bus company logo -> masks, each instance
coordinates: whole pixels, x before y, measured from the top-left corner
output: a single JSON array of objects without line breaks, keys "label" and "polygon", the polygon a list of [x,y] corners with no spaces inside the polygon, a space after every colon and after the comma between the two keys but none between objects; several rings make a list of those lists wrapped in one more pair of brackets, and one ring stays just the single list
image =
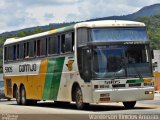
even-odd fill
[{"label": "bus company logo", "polygon": [[12,67],[5,67],[5,73],[12,73],[13,71]]},{"label": "bus company logo", "polygon": [[23,65],[19,65],[19,72],[33,72],[37,70],[37,65],[35,64],[30,65],[32,64],[25,64]]},{"label": "bus company logo", "polygon": [[67,66],[69,71],[72,71],[73,67],[72,65],[73,65],[74,60],[69,60],[67,65],[66,63],[66,67]]},{"label": "bus company logo", "polygon": [[120,80],[112,80],[110,81],[104,81],[105,84],[120,84]]}]

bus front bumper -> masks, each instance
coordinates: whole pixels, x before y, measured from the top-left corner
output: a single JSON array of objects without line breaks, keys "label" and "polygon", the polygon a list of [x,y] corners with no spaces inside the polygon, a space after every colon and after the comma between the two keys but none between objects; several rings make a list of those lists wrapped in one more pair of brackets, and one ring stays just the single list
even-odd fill
[{"label": "bus front bumper", "polygon": [[93,93],[93,103],[100,103],[113,102],[117,102],[132,101],[147,100],[153,100],[154,98],[154,87],[148,87],[146,88],[137,88],[115,89],[98,90],[94,90]]}]

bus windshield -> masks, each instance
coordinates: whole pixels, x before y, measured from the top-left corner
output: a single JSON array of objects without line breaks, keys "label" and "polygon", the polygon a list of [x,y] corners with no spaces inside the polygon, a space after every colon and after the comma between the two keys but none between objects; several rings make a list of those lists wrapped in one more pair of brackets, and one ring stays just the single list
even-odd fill
[{"label": "bus windshield", "polygon": [[94,42],[107,42],[107,41],[111,42],[112,40],[112,42],[116,41],[114,42],[121,41],[136,41],[141,40],[146,41],[148,40],[147,35],[146,29],[143,27],[137,27],[133,28],[99,28],[91,29],[91,40]]},{"label": "bus windshield", "polygon": [[98,79],[111,78],[134,77],[144,77],[151,76],[151,66],[149,54],[149,46],[145,45],[128,45],[126,46],[121,45],[117,46],[108,46],[110,47],[104,46],[98,46],[93,49],[93,79]]}]

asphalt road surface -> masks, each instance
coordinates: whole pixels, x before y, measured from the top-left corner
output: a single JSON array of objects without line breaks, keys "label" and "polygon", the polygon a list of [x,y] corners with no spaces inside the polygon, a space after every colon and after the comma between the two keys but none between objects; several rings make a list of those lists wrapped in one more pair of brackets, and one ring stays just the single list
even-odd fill
[{"label": "asphalt road surface", "polygon": [[[20,117],[22,120],[22,118],[27,120],[28,118],[29,117],[35,120],[39,120],[41,119],[48,120],[49,118],[52,119],[54,118],[56,120],[77,120],[92,119],[93,116],[89,116],[97,114],[112,115],[113,119],[115,115],[132,115],[131,117],[127,116],[130,118],[137,117],[133,115],[137,115],[160,115],[160,99],[160,94],[155,94],[155,98],[154,100],[144,101],[138,101],[134,109],[127,110],[123,107],[122,103],[114,103],[102,104],[98,105],[92,104],[88,109],[84,110],[77,110],[75,105],[76,104],[72,103],[68,105],[64,104],[56,104],[52,101],[42,101],[38,102],[38,104],[34,106],[23,106],[17,105],[15,100],[8,101],[3,99],[4,100],[0,100],[0,113],[1,115],[0,120],[5,120],[6,117],[8,117],[7,115],[13,119],[15,117],[15,119],[13,120],[20,120]],[[155,119],[160,119],[160,116],[157,118],[157,116],[150,116],[152,117],[156,118]],[[106,119],[111,116],[104,116],[107,117]],[[19,119],[17,118],[16,117],[19,117]]]}]

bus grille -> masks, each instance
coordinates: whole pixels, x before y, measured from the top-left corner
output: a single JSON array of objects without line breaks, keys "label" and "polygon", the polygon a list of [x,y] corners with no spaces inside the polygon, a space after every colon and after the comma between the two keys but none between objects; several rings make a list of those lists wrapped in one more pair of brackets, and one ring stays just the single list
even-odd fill
[{"label": "bus grille", "polygon": [[132,83],[134,84],[129,84],[129,87],[137,87],[141,86],[141,83]]},{"label": "bus grille", "polygon": [[113,84],[112,87],[115,88],[125,87],[125,84]]}]

